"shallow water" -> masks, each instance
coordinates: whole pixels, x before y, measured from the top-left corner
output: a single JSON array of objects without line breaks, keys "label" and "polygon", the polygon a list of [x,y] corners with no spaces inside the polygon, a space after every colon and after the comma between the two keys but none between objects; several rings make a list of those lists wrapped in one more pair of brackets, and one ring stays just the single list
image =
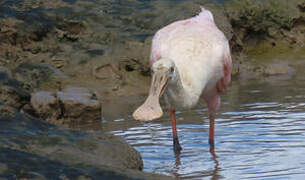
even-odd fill
[{"label": "shallow water", "polygon": [[203,102],[191,111],[178,111],[178,133],[183,150],[179,156],[175,156],[172,146],[172,132],[170,124],[170,119],[168,114],[156,121],[144,123],[135,121],[129,116],[112,121],[108,120],[103,125],[105,129],[116,135],[121,136],[141,153],[144,163],[144,171],[164,174],[183,179],[304,179],[305,173],[305,75],[299,75],[289,78],[273,78],[250,80],[234,80],[230,88],[222,98],[222,106],[217,115],[216,123],[215,148],[210,150],[208,143],[208,125],[207,110]]}]

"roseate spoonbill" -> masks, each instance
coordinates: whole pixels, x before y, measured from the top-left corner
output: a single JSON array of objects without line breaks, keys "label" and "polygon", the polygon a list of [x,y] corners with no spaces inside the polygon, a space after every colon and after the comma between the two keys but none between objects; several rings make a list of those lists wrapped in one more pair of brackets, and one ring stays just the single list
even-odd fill
[{"label": "roseate spoonbill", "polygon": [[178,139],[176,125],[175,108],[190,108],[196,105],[201,96],[207,103],[209,114],[209,144],[214,146],[214,119],[216,111],[220,105],[220,94],[224,92],[228,86],[231,80],[231,69],[232,63],[228,41],[224,35],[217,27],[215,23],[211,12],[201,6],[201,11],[197,16],[187,19],[174,22],[161,29],[153,36],[150,60],[150,64],[152,76],[152,81],[148,96],[146,100],[133,114],[134,119],[146,121],[155,119],[164,115],[159,103],[159,98],[163,95],[165,101],[170,107],[172,125],[174,150],[179,152],[181,149]]}]

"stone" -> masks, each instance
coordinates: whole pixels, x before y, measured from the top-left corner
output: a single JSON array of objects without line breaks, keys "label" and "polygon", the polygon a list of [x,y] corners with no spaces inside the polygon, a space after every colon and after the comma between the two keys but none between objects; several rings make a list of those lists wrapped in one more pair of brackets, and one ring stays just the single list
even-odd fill
[{"label": "stone", "polygon": [[54,93],[47,91],[38,91],[40,92],[33,93],[31,97],[31,104],[34,109],[36,113],[40,118],[44,119],[49,122],[54,122],[61,117],[62,112],[60,106],[58,99],[55,97],[55,93]]},{"label": "stone", "polygon": [[62,105],[63,117],[63,119],[68,119],[71,121],[79,123],[84,122],[93,122],[100,121],[101,119],[101,104],[95,97],[94,99],[94,94],[90,92],[87,89],[83,88],[69,88],[62,91],[58,91],[57,94],[56,94]]},{"label": "stone", "polygon": [[[20,112],[14,111],[10,116],[0,113],[0,174],[6,175],[12,179],[32,178],[39,179],[62,179],[59,177],[71,179],[165,179],[171,179],[169,177],[140,172],[143,167],[143,162],[139,152],[126,143],[122,138],[99,131],[79,131],[71,130],[52,125],[42,120]],[[15,178],[11,177],[14,175],[18,176]]]},{"label": "stone", "polygon": [[23,88],[23,84],[19,81],[15,79],[10,76],[10,72],[5,70],[4,68],[1,68],[0,75],[0,100],[8,105],[9,105],[18,109],[21,109],[24,105],[28,103],[30,99],[30,95],[29,92],[24,89]]},{"label": "stone", "polygon": [[54,124],[64,124],[71,125],[84,124],[92,122],[100,122],[102,117],[102,108],[101,103],[97,99],[94,93],[90,92],[88,89],[80,87],[71,87],[73,88],[68,88],[61,91],[54,92],[46,91],[39,91],[32,94],[31,100],[31,104],[35,110],[38,116],[43,119]]}]

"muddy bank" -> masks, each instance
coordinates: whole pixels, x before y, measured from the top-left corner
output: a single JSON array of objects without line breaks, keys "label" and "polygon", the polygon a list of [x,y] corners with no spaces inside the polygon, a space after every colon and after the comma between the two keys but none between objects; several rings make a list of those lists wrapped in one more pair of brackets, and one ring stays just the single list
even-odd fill
[{"label": "muddy bank", "polygon": [[224,8],[227,15],[232,26],[233,34],[231,41],[232,51],[235,64],[235,73],[236,73],[243,77],[253,77],[279,75],[289,74],[291,68],[295,63],[295,61],[303,60],[305,43],[305,16],[304,9],[305,3],[299,0],[287,1],[282,0],[278,1],[267,0],[269,1],[258,1],[248,0],[244,1],[236,0],[225,2]]},{"label": "muddy bank", "polygon": [[[225,33],[231,44],[234,63],[233,74],[242,77],[255,77],[265,75],[277,70],[265,66],[273,60],[278,61],[286,61],[291,54],[304,52],[304,6],[304,2],[300,0],[293,0],[288,3],[284,0],[278,1],[271,0],[258,2],[254,0],[248,0],[244,1],[236,0],[227,1],[223,4],[215,4],[205,1],[198,0],[183,2],[159,1],[128,1],[124,2],[100,1],[64,1],[60,0],[48,1],[41,0],[34,3],[29,0],[19,0],[14,3],[7,1],[1,1],[0,22],[1,26],[0,61],[1,65],[12,68],[16,68],[24,63],[45,63],[65,75],[53,77],[46,74],[49,80],[36,83],[36,77],[29,87],[40,89],[55,89],[72,85],[80,85],[87,86],[103,94],[129,95],[142,93],[146,92],[149,79],[149,73],[148,60],[150,48],[151,38],[156,30],[176,20],[196,15],[200,10],[199,6],[204,5],[214,13],[216,23]],[[137,88],[139,84],[143,84],[142,88]],[[263,65],[257,62],[263,61]],[[26,83],[32,80],[26,79]],[[21,76],[16,78],[22,80]]]}]

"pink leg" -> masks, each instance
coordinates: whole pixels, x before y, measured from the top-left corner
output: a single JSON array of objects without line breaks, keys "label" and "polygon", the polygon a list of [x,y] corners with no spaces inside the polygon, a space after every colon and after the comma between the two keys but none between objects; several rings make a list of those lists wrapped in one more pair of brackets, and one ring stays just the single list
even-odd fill
[{"label": "pink leg", "polygon": [[215,117],[214,113],[210,113],[209,118],[210,122],[208,123],[210,124],[209,131],[209,144],[212,146],[214,146],[214,119],[215,121],[214,115]]},{"label": "pink leg", "polygon": [[206,96],[206,100],[208,105],[209,115],[209,144],[212,146],[214,146],[214,139],[215,119],[215,114],[220,105],[220,97],[218,93],[214,93],[216,94],[210,94],[210,96]]},{"label": "pink leg", "polygon": [[172,109],[170,109],[171,115],[172,126],[173,136],[173,144],[175,153],[179,153],[182,149],[179,143],[177,132],[176,125],[176,120],[175,109],[170,108]]}]

